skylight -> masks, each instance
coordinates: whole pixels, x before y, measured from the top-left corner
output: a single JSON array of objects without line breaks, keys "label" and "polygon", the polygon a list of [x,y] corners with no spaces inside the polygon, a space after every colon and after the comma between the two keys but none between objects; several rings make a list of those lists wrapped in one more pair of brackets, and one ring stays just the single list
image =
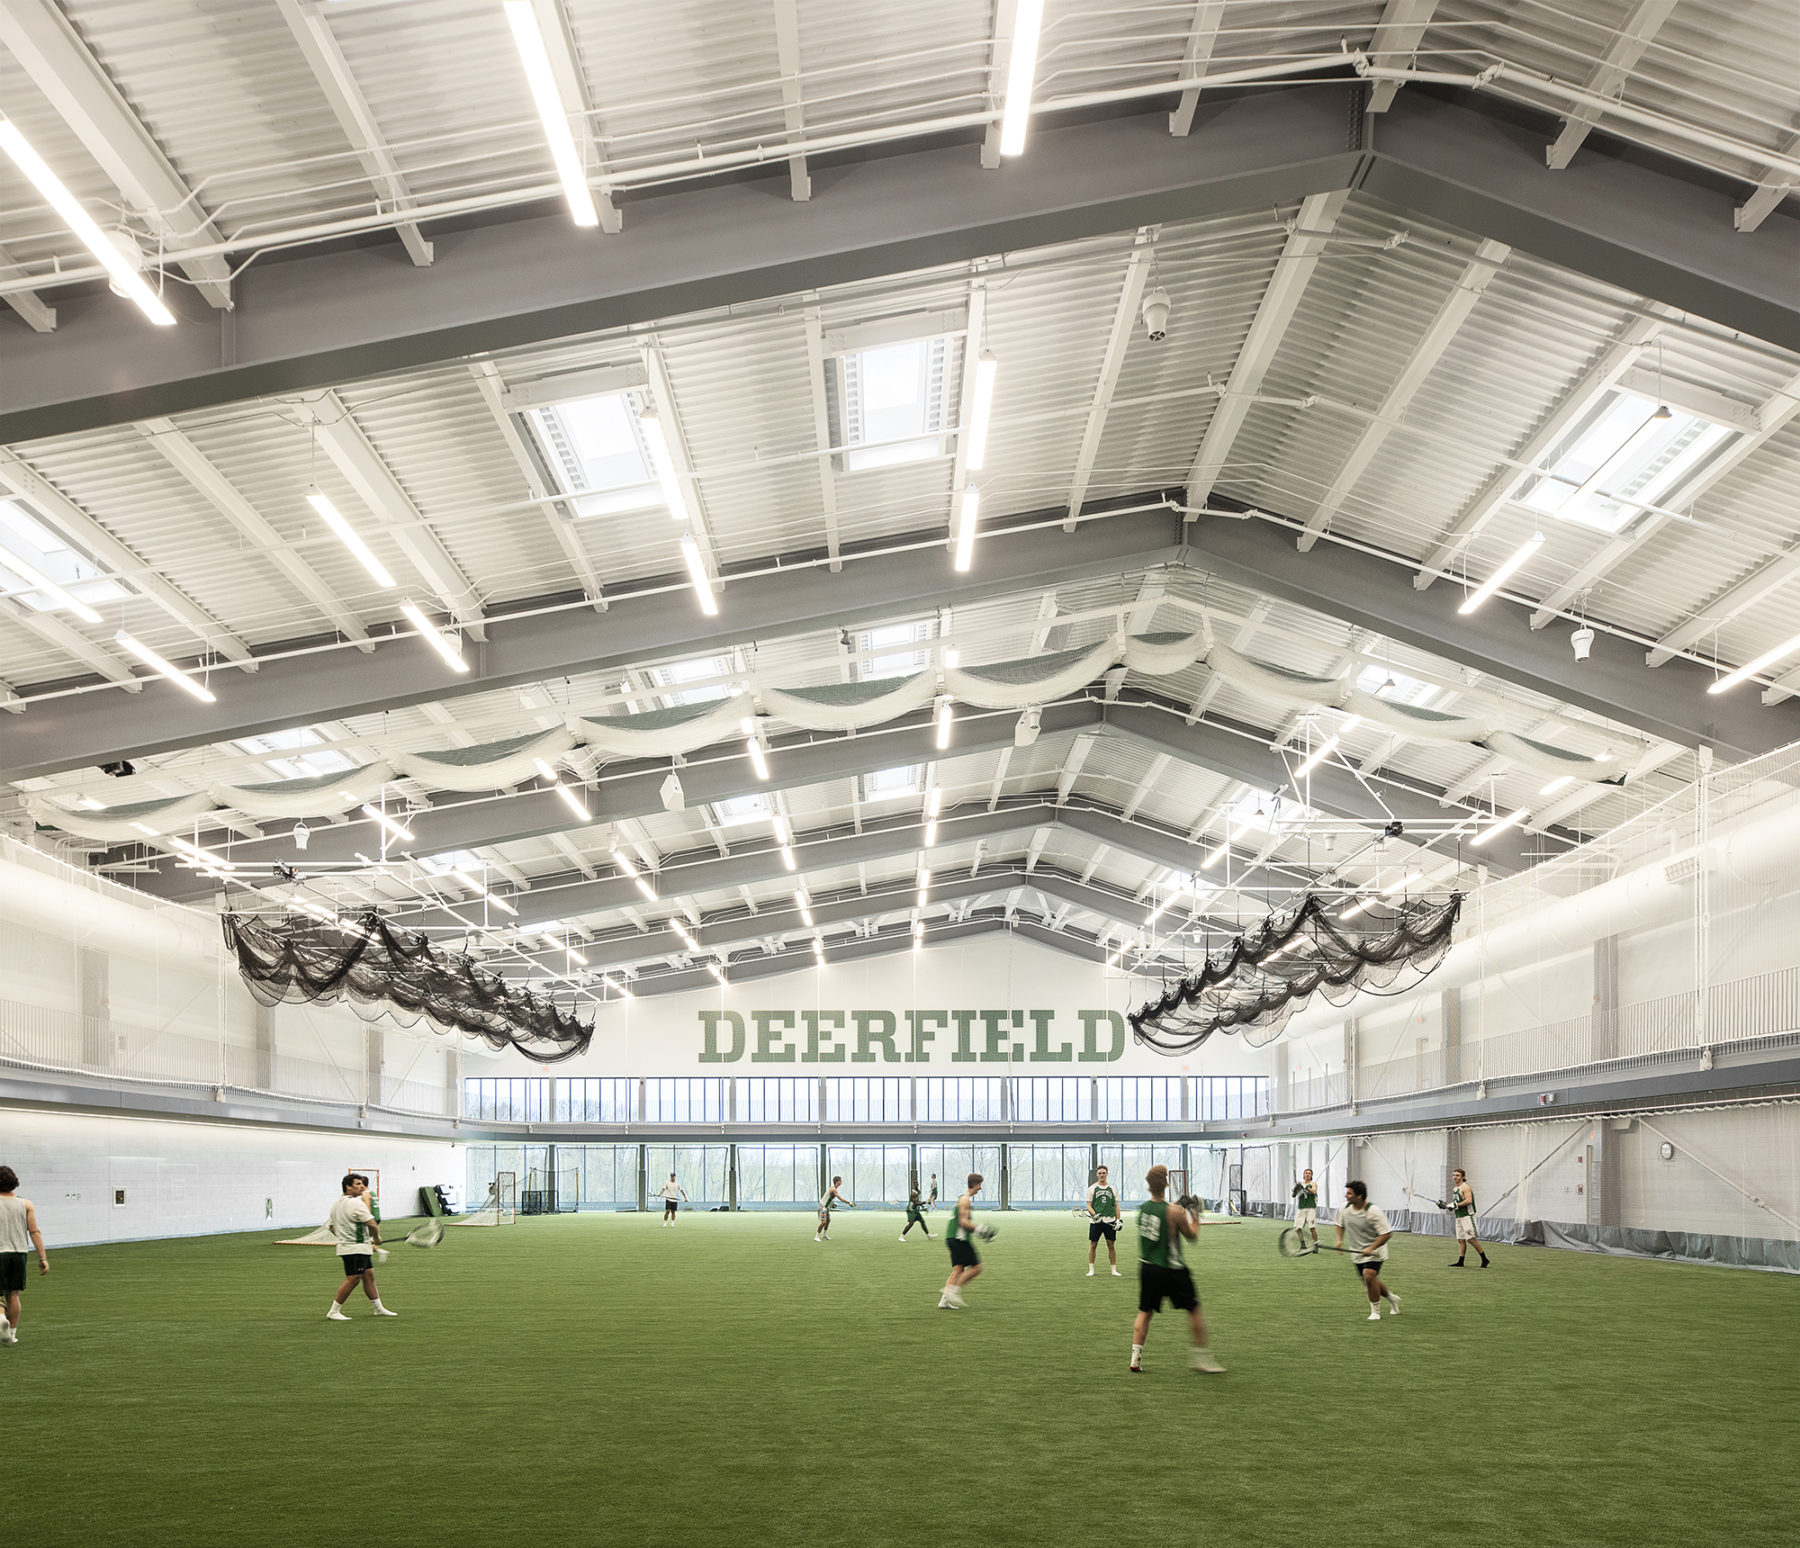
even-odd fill
[{"label": "skylight", "polygon": [[837,357],[837,382],[846,471],[859,471],[945,455],[948,338],[938,337],[881,345]]},{"label": "skylight", "polygon": [[713,810],[716,822],[722,827],[733,827],[759,821],[766,821],[770,816],[771,808],[767,798],[759,794],[751,794],[713,803]]},{"label": "skylight", "polygon": [[909,796],[916,796],[921,793],[920,770],[915,764],[868,772],[862,776],[864,800],[870,802],[898,799]]},{"label": "skylight", "polygon": [[523,416],[533,432],[546,466],[561,493],[580,496],[571,502],[579,516],[586,517],[657,507],[665,502],[630,393],[619,392],[529,409]]},{"label": "skylight", "polygon": [[[300,727],[237,740],[236,745],[245,752],[262,757],[266,767],[283,778],[307,778],[341,772],[354,766],[351,759],[335,749],[321,747],[322,738],[310,728]],[[317,747],[296,757],[279,756],[284,753]]]},{"label": "skylight", "polygon": [[1650,399],[1621,389],[1602,397],[1560,440],[1539,472],[1527,481],[1515,499],[1529,510],[1608,533],[1619,532],[1648,505],[1667,505],[1734,432],[1681,410],[1672,408],[1660,419],[1658,405]]},{"label": "skylight", "polygon": [[33,611],[59,611],[63,605],[42,590],[31,590],[32,578],[6,565],[9,553],[79,600],[91,605],[123,599],[130,594],[84,555],[70,546],[64,538],[32,517],[21,504],[10,500],[0,500],[0,590],[5,590]]},{"label": "skylight", "polygon": [[711,682],[706,686],[688,688],[680,685],[725,677],[731,673],[731,663],[725,657],[710,657],[672,663],[654,670],[653,677],[659,687],[675,690],[663,695],[668,706],[690,705],[727,698],[733,690],[726,684]]},{"label": "skylight", "polygon": [[859,663],[857,675],[860,680],[908,676],[924,670],[929,660],[927,650],[918,647],[931,638],[931,624],[929,620],[883,626],[863,632],[859,640],[859,652],[866,658]]}]

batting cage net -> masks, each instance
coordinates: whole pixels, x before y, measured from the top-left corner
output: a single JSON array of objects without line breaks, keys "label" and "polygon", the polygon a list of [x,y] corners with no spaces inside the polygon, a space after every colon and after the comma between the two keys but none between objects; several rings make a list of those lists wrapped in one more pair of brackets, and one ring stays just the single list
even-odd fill
[{"label": "batting cage net", "polygon": [[[1127,1016],[1137,1041],[1168,1055],[1189,1053],[1218,1031],[1239,1032],[1252,1047],[1270,1042],[1315,992],[1337,1005],[1359,992],[1408,991],[1436,967],[1450,947],[1463,896],[1454,893],[1445,901],[1376,899],[1328,906],[1313,894],[1233,939],[1222,952],[1210,953],[1198,969]],[[1370,921],[1369,927],[1345,928],[1349,918]]]}]

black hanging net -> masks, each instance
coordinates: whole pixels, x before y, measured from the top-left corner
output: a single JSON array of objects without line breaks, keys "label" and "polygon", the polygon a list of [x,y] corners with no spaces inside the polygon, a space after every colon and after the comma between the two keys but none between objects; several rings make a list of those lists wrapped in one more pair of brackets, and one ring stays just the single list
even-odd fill
[{"label": "black hanging net", "polygon": [[1233,939],[1222,953],[1210,954],[1200,968],[1128,1016],[1136,1041],[1169,1055],[1191,1052],[1217,1031],[1240,1032],[1252,1046],[1270,1042],[1315,992],[1341,1005],[1358,992],[1406,992],[1437,967],[1450,946],[1463,899],[1455,893],[1445,901],[1374,902],[1359,918],[1360,929],[1347,929],[1311,894],[1293,909],[1271,915],[1258,926]]},{"label": "black hanging net", "polygon": [[224,935],[253,996],[262,1004],[346,1001],[360,1013],[365,1004],[409,1022],[424,1016],[440,1027],[479,1037],[497,1050],[514,1046],[538,1062],[558,1062],[587,1050],[594,1027],[560,1011],[551,1000],[479,970],[468,957],[436,951],[422,935],[397,930],[373,911],[328,924],[308,918],[270,918],[229,913],[223,916]]}]

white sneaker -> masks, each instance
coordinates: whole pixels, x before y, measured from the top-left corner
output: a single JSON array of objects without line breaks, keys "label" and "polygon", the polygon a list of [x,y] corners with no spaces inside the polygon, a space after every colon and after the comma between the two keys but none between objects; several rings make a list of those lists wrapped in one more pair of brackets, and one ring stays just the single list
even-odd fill
[{"label": "white sneaker", "polygon": [[1190,1355],[1190,1366],[1194,1371],[1204,1373],[1223,1373],[1225,1369],[1208,1348],[1193,1348]]},{"label": "white sneaker", "polygon": [[1381,1321],[1381,1315],[1378,1308],[1372,1308],[1366,1320]]},{"label": "white sneaker", "polygon": [[1086,1271],[1085,1277],[1093,1277],[1095,1273],[1095,1268],[1091,1264]]},{"label": "white sneaker", "polygon": [[379,1317],[396,1317],[398,1313],[384,1307],[375,1307],[373,1314]]},{"label": "white sneaker", "polygon": [[903,1233],[896,1239],[902,1242],[906,1240],[904,1233]]},{"label": "white sneaker", "polygon": [[1400,1302],[1398,1296],[1389,1292],[1388,1299],[1390,1303],[1389,1316],[1398,1315],[1400,1311]]},{"label": "white sneaker", "polygon": [[1112,1277],[1122,1277],[1121,1271],[1118,1270],[1115,1265],[1111,1270]]},{"label": "white sneaker", "polygon": [[332,1310],[327,1313],[327,1320],[351,1320],[343,1313],[335,1305]]}]

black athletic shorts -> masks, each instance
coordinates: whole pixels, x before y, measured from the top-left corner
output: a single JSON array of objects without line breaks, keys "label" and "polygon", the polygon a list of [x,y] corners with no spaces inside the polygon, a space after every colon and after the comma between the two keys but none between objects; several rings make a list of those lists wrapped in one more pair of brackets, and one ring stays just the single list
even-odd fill
[{"label": "black athletic shorts", "polygon": [[925,1221],[922,1209],[916,1205],[908,1205],[906,1213],[908,1223],[917,1223],[924,1225]]},{"label": "black athletic shorts", "polygon": [[1140,1264],[1140,1288],[1139,1311],[1155,1313],[1161,1311],[1165,1298],[1174,1309],[1189,1312],[1197,1309],[1200,1304],[1190,1271],[1185,1267],[1175,1268],[1151,1264]]},{"label": "black athletic shorts", "polygon": [[1365,1269],[1372,1268],[1377,1271],[1378,1276],[1385,1267],[1385,1260],[1371,1260],[1367,1262],[1357,1262],[1353,1260],[1353,1267],[1360,1281]]},{"label": "black athletic shorts", "polygon": [[1104,1238],[1109,1244],[1116,1240],[1117,1229],[1113,1224],[1096,1220],[1090,1222],[1089,1235],[1090,1243],[1095,1243]]},{"label": "black athletic shorts", "polygon": [[980,1260],[973,1243],[958,1236],[952,1235],[947,1238],[950,1257],[953,1267],[961,1268],[978,1266]]},{"label": "black athletic shorts", "polygon": [[665,1213],[672,1213],[677,1211],[678,1207],[678,1200],[664,1198],[663,1202],[665,1207]]},{"label": "black athletic shorts", "polygon": [[373,1254],[354,1254],[352,1255],[340,1255],[339,1260],[342,1266],[342,1272],[345,1277],[359,1275],[368,1271],[374,1266]]},{"label": "black athletic shorts", "polygon": [[0,1295],[22,1292],[25,1288],[27,1255],[23,1252],[0,1253]]}]

